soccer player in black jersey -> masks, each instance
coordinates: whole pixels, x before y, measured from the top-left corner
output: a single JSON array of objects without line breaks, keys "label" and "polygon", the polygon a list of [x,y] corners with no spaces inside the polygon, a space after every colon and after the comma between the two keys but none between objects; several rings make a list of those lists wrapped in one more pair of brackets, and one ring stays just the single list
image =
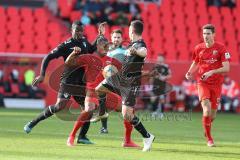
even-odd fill
[{"label": "soccer player in black jersey", "polygon": [[[84,72],[84,67],[77,68],[72,68],[65,65],[64,70],[62,74],[60,79],[61,81],[56,104],[48,106],[43,112],[39,114],[36,118],[29,122],[24,126],[24,131],[29,134],[33,128],[41,121],[46,119],[50,117],[54,114],[65,108],[69,101],[72,95],[78,104],[84,106],[85,91]],[[40,83],[44,80],[46,70],[49,63],[53,59],[62,57],[65,61],[70,54],[74,51],[77,52],[81,52],[78,54],[82,54],[93,53],[96,49],[96,44],[90,44],[87,39],[83,35],[84,27],[80,21],[75,21],[72,25],[71,31],[72,37],[67,40],[51,51],[52,52],[43,58],[41,68],[40,75],[36,77],[32,84],[34,86]],[[79,138],[84,138],[87,142],[86,134],[90,124],[90,122],[86,122],[82,128]],[[77,92],[78,94],[77,96],[72,93],[69,89],[70,85],[75,86],[81,86]],[[104,23],[99,25],[99,34],[103,33],[104,26],[103,28]]]},{"label": "soccer player in black jersey", "polygon": [[143,137],[143,142],[144,144],[143,151],[149,151],[153,142],[155,137],[147,131],[139,119],[134,113],[134,107],[136,102],[136,98],[141,82],[141,78],[142,74],[141,72],[147,52],[146,45],[143,39],[142,40],[143,25],[142,21],[136,20],[131,22],[129,29],[129,37],[131,42],[127,48],[127,53],[124,61],[122,65],[122,69],[116,74],[108,78],[103,81],[96,87],[96,91],[99,97],[99,106],[105,106],[106,94],[111,92],[115,92],[121,95],[122,99],[122,114],[124,118],[129,121],[134,127]]}]

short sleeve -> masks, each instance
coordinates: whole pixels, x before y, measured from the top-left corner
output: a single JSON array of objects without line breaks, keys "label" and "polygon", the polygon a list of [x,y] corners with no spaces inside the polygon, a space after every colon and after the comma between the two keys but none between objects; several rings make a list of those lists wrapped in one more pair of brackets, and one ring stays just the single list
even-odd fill
[{"label": "short sleeve", "polygon": [[230,53],[227,51],[225,47],[222,47],[220,52],[221,58],[221,60],[222,62],[229,61],[231,57]]},{"label": "short sleeve", "polygon": [[197,48],[195,48],[192,53],[193,53],[192,60],[196,62],[197,64],[199,61],[199,56]]},{"label": "short sleeve", "polygon": [[50,52],[51,56],[55,57],[53,58],[58,58],[62,56],[64,56],[66,48],[66,44],[64,43],[63,43],[59,45],[54,49]]}]

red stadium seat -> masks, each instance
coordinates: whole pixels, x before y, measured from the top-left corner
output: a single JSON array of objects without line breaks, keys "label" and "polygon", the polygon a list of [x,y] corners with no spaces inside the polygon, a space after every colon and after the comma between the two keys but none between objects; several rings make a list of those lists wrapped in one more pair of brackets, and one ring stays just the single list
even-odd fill
[{"label": "red stadium seat", "polygon": [[0,42],[0,52],[5,52],[7,48],[7,44],[2,42]]},{"label": "red stadium seat", "polygon": [[89,41],[91,42],[95,40],[97,33],[96,27],[93,25],[86,25],[85,28],[85,34],[86,34]]},{"label": "red stadium seat", "polygon": [[25,20],[26,19],[32,18],[33,17],[33,13],[32,9],[27,7],[24,7],[20,9],[20,16],[23,17],[21,18]]},{"label": "red stadium seat", "polygon": [[10,52],[20,52],[21,48],[21,47],[20,43],[12,43],[8,46],[7,51]]},{"label": "red stadium seat", "polygon": [[173,11],[180,13],[184,12],[183,11],[183,5],[184,1],[180,0],[175,1],[177,0],[173,1],[173,3],[172,7]]},{"label": "red stadium seat", "polygon": [[[32,52],[35,50],[35,46],[39,45],[44,47],[42,47],[45,52],[48,47],[48,42],[48,37],[51,45],[54,43],[62,41],[63,37],[68,31],[65,26],[60,23],[56,19],[58,18],[53,17],[51,13],[45,8],[37,8],[33,9],[29,7],[6,7],[6,9],[0,5],[0,23],[1,21],[0,30],[0,51],[13,52]],[[38,51],[40,51],[40,47],[38,47]],[[48,24],[50,20],[52,23]],[[26,45],[30,43],[32,45]]]},{"label": "red stadium seat", "polygon": [[69,18],[72,11],[77,1],[78,0],[67,1],[69,0],[59,0],[58,3],[59,1],[60,16],[64,18]]},{"label": "red stadium seat", "polygon": [[70,21],[73,22],[73,21],[80,20],[82,16],[82,12],[79,10],[77,11],[72,11],[70,17]]},{"label": "red stadium seat", "polygon": [[28,46],[25,42],[22,46],[21,50],[20,51],[24,53],[34,53],[35,47],[33,44],[29,45]]},{"label": "red stadium seat", "polygon": [[[198,18],[198,22],[199,26],[202,26],[209,23],[210,21],[207,13],[203,13],[205,14],[201,14],[197,15],[200,16]],[[203,12],[204,12],[204,11],[203,10]]]},{"label": "red stadium seat", "polygon": [[14,96],[15,96],[19,95],[20,91],[19,92],[19,87],[17,83],[11,83],[11,89]]},{"label": "red stadium seat", "polygon": [[19,15],[19,11],[18,8],[10,6],[11,7],[7,7],[6,11],[7,15],[11,18],[20,16]]},{"label": "red stadium seat", "polygon": [[35,53],[42,53],[47,54],[50,50],[48,47],[48,45],[44,44],[39,45],[41,44],[37,44],[35,49],[34,52]]},{"label": "red stadium seat", "polygon": [[140,7],[141,12],[145,10],[146,10],[146,4],[144,3],[138,3],[139,9]]}]

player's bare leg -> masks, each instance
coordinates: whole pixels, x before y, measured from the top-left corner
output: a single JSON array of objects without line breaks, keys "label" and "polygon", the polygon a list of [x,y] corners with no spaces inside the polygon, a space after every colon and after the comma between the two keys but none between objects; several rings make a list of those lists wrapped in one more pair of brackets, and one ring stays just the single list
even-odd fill
[{"label": "player's bare leg", "polygon": [[203,111],[202,123],[204,130],[205,133],[204,133],[207,139],[207,144],[210,148],[211,147],[215,146],[214,143],[213,139],[211,135],[211,125],[212,119],[211,115],[212,117],[211,112],[211,103],[209,99],[205,99],[201,101],[201,104]]},{"label": "player's bare leg", "polygon": [[215,109],[211,109],[211,122],[213,122],[216,118],[217,110]]},{"label": "player's bare leg", "polygon": [[147,131],[139,119],[134,113],[134,109],[133,108],[129,106],[123,105],[122,108],[122,112],[123,118],[131,123],[134,127],[143,137],[143,142],[144,146],[142,151],[149,151],[151,148],[151,146],[155,138],[154,136]]}]

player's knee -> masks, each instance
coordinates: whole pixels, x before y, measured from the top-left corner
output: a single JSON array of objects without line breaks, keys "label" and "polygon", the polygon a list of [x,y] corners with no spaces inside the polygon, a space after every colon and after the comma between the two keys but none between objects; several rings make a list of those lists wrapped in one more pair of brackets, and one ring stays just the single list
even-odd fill
[{"label": "player's knee", "polygon": [[98,94],[98,95],[102,93],[101,88],[101,86],[97,86],[95,89],[96,94]]},{"label": "player's knee", "polygon": [[139,118],[135,116],[134,116],[130,122],[133,126],[135,126],[139,124],[140,122]]},{"label": "player's knee", "polygon": [[207,99],[203,100],[202,100],[201,104],[203,109],[203,112],[204,116],[210,116],[211,112],[211,104],[209,100]]},{"label": "player's knee", "polygon": [[56,113],[55,109],[55,105],[51,105],[48,107],[51,114],[52,114]]},{"label": "player's knee", "polygon": [[96,108],[95,104],[91,103],[87,103],[86,105],[85,103],[85,109],[83,109],[87,112],[91,112],[96,109]]},{"label": "player's knee", "polygon": [[211,113],[211,118],[213,122],[216,118],[216,113],[217,111],[216,110],[212,110]]},{"label": "player's knee", "polygon": [[81,121],[86,121],[90,120],[93,114],[93,112],[92,111],[86,112],[87,111],[82,111],[80,114],[79,118],[77,119]]},{"label": "player's knee", "polygon": [[131,121],[132,121],[132,120],[134,116],[135,115],[129,112],[122,112],[122,113],[124,120]]},{"label": "player's knee", "polygon": [[98,96],[105,95],[106,95],[106,93],[103,87],[101,86],[103,85],[100,85],[96,87],[95,90],[95,91]]},{"label": "player's knee", "polygon": [[91,119],[93,115],[93,110],[89,111],[88,112],[89,119]]},{"label": "player's knee", "polygon": [[211,104],[209,100],[207,99],[203,100],[202,100],[201,104],[204,109],[206,110],[210,110],[211,106]]},{"label": "player's knee", "polygon": [[209,99],[205,99],[201,101],[201,103],[203,106],[207,106],[211,104],[210,103]]}]

